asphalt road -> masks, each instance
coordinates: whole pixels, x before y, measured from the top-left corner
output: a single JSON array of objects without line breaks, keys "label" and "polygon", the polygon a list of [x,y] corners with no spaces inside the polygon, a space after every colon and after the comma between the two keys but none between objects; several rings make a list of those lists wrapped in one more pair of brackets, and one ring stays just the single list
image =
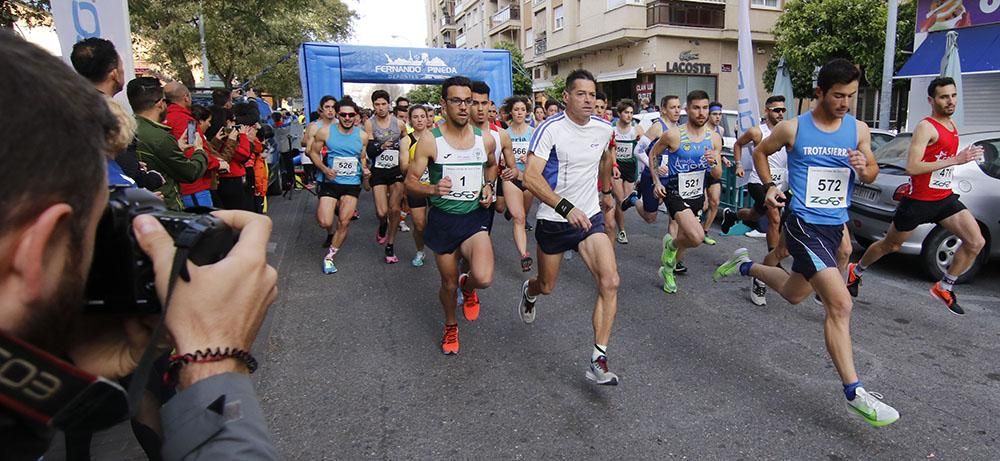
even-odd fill
[{"label": "asphalt road", "polygon": [[314,223],[315,197],[298,191],[292,200],[272,199],[273,237],[271,261],[279,269],[280,294],[258,339],[258,389],[278,449],[288,459],[570,459],[593,458],[650,459],[1000,459],[1000,265],[993,264],[975,281],[957,289],[967,316],[954,316],[926,293],[930,283],[914,270],[915,258],[889,257],[869,271],[855,308],[852,327],[856,365],[868,390],[880,392],[903,415],[896,424],[876,430],[848,410],[822,337],[823,310],[810,300],[794,307],[769,292],[767,307],[754,307],[747,299],[748,280],[737,277],[713,284],[710,272],[736,248],[745,245],[756,259],[764,256],[764,241],[742,237],[720,237],[718,246],[694,249],[686,258],[689,273],[679,277],[679,294],[664,295],[655,272],[666,219],[650,226],[628,213],[629,245],[616,247],[621,281],[619,309],[609,350],[610,366],[623,379],[618,387],[596,387],[584,378],[592,344],[590,319],[595,292],[592,278],[578,257],[564,264],[555,293],[539,300],[537,322],[526,326],[515,316],[519,287],[524,279],[511,238],[510,225],[498,216],[492,237],[497,258],[494,286],[480,292],[483,309],[478,322],[460,321],[461,353],[444,357],[439,348],[443,319],[437,298],[438,276],[432,260],[424,268],[411,268],[412,237],[401,233],[396,246],[401,264],[385,265],[376,242],[371,195],[362,195],[361,214],[337,259],[340,272],[331,276],[320,273],[324,232]]}]

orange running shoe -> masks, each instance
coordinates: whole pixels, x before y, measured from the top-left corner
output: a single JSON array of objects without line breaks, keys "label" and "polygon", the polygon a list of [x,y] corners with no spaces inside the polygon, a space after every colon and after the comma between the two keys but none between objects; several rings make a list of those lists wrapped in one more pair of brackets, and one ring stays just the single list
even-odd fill
[{"label": "orange running shoe", "polygon": [[855,273],[855,267],[858,265],[855,263],[849,263],[847,267],[847,287],[849,292],[852,297],[858,297],[860,287],[862,283],[862,278]]},{"label": "orange running shoe", "polygon": [[445,325],[443,338],[442,341],[442,352],[446,355],[456,355],[459,351],[459,343],[458,324],[453,325]]},{"label": "orange running shoe", "polygon": [[466,320],[469,321],[475,321],[478,317],[480,310],[480,302],[477,294],[475,290],[467,291],[462,287],[468,276],[468,274],[462,274],[459,278],[459,287],[462,293],[463,312]]},{"label": "orange running shoe", "polygon": [[959,306],[956,295],[952,291],[943,289],[940,285],[940,282],[936,282],[929,290],[931,295],[944,302],[949,311],[957,315],[964,315],[965,313],[963,309]]}]

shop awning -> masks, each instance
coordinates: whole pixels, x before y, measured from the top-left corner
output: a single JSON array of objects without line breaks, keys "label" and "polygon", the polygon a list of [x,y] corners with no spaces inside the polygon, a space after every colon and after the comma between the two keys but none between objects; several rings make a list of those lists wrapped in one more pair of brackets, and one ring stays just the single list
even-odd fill
[{"label": "shop awning", "polygon": [[606,82],[624,80],[636,78],[639,68],[630,68],[632,69],[627,69],[615,71],[599,73],[596,77],[597,82]]},{"label": "shop awning", "polygon": [[554,86],[552,82],[548,80],[536,80],[532,82],[532,92],[538,92],[543,91]]},{"label": "shop awning", "polygon": [[[990,73],[1000,72],[1000,23],[990,25],[956,29],[958,36],[958,47],[963,74]],[[946,44],[946,31],[931,32],[897,74],[895,78],[930,77],[935,77],[939,75]]]}]

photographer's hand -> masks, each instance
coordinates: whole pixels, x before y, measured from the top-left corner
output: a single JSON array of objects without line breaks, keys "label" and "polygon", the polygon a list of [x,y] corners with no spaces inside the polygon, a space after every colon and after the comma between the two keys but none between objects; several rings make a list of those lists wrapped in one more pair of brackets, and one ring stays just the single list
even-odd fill
[{"label": "photographer's hand", "polygon": [[[143,317],[126,317],[116,314],[84,314],[77,317],[72,334],[68,354],[72,362],[79,368],[92,374],[111,379],[119,379],[133,372],[142,356],[158,317],[154,315]],[[160,348],[165,352],[169,347]]]},{"label": "photographer's hand", "polygon": [[[215,211],[214,215],[223,220],[235,230],[240,232],[238,242],[224,259],[214,264],[199,267],[189,263],[190,283],[178,278],[166,316],[166,326],[179,354],[220,347],[250,350],[268,308],[277,296],[277,272],[266,262],[266,249],[271,231],[271,220],[264,216],[242,211]],[[152,260],[156,277],[156,286],[162,302],[165,296],[175,250],[173,239],[156,219],[147,215],[139,215],[132,223],[140,246]],[[216,362],[189,364],[182,367],[179,376],[179,387],[184,388],[202,379],[228,372],[246,372],[243,362],[231,359]]]}]

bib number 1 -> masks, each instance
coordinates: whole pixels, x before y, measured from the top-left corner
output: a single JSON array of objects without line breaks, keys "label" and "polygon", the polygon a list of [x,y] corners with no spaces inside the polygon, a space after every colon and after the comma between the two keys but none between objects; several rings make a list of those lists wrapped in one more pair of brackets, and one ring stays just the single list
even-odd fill
[{"label": "bib number 1", "polygon": [[451,179],[452,185],[450,193],[441,197],[442,199],[461,201],[473,201],[478,200],[483,186],[483,168],[481,165],[467,166],[448,166],[446,165],[442,167],[442,178],[447,177]]},{"label": "bib number 1", "polygon": [[850,178],[850,168],[809,167],[807,185],[806,206],[810,208],[844,208],[848,207],[847,194]]}]

